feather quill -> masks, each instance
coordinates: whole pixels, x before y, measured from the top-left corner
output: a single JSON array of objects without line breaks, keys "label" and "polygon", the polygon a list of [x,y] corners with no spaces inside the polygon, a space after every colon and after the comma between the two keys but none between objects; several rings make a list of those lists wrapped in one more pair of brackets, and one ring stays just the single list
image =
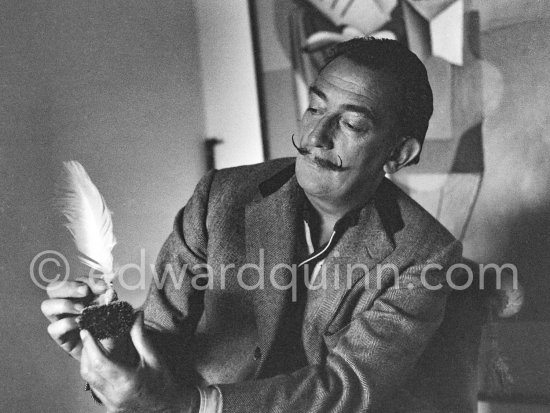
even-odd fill
[{"label": "feather quill", "polygon": [[59,194],[58,198],[60,209],[67,220],[65,225],[72,235],[76,246],[80,254],[78,258],[81,262],[102,274],[104,280],[110,285],[115,276],[113,269],[113,261],[112,250],[116,243],[111,216],[111,212],[107,207],[104,199],[97,188],[93,183],[82,165],[76,161],[63,162],[65,174],[64,178],[58,186]]}]

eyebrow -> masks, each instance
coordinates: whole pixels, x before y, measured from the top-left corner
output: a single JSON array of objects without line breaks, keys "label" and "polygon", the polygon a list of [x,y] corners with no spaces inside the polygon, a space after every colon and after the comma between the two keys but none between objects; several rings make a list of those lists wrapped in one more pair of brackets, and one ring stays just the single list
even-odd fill
[{"label": "eyebrow", "polygon": [[326,94],[323,92],[318,88],[315,86],[313,85],[309,87],[309,92],[310,94],[314,94],[318,96],[322,99],[326,101],[327,99]]},{"label": "eyebrow", "polygon": [[[368,117],[371,121],[375,122],[379,119],[373,111],[366,107],[352,104],[346,104],[342,106],[345,110],[359,113],[363,114]],[[328,100],[326,94],[314,85],[309,87],[309,93],[316,95],[322,99],[322,100],[326,101]]]}]

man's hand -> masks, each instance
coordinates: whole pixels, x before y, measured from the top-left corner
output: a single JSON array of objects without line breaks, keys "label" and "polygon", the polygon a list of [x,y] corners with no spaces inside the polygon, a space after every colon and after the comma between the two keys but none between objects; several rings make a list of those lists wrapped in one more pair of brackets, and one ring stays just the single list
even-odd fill
[{"label": "man's hand", "polygon": [[82,345],[78,332],[79,330],[76,319],[83,310],[85,306],[96,299],[101,294],[105,293],[107,286],[104,281],[98,280],[87,279],[80,281],[74,281],[52,282],[47,289],[48,299],[43,302],[41,306],[41,310],[51,323],[48,327],[48,333],[52,338],[60,347],[74,358],[80,360],[81,357]]},{"label": "man's hand", "polygon": [[143,321],[143,313],[140,311],[130,333],[131,339],[138,356],[137,364],[130,365],[113,360],[107,356],[101,345],[85,330],[80,331],[83,344],[81,362],[81,376],[89,383],[97,397],[103,402],[109,412],[115,413],[132,412],[198,412],[200,405],[199,393],[195,388],[178,386],[146,336]]}]

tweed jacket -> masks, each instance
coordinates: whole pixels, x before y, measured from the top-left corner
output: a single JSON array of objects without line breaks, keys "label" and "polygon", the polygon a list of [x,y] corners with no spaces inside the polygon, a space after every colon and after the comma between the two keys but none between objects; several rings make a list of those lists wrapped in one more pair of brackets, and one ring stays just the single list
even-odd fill
[{"label": "tweed jacket", "polygon": [[[208,172],[198,184],[192,197],[176,217],[174,229],[162,248],[157,261],[157,273],[144,306],[146,324],[164,339],[160,344],[176,375],[195,384],[217,386],[222,395],[224,412],[391,412],[396,401],[409,397],[410,404],[416,395],[407,392],[406,382],[414,381],[418,360],[442,320],[449,290],[443,270],[460,259],[462,247],[438,222],[388,180],[383,181],[372,200],[360,210],[356,220],[347,228],[323,263],[327,280],[333,280],[346,272],[345,282],[330,284],[321,294],[303,324],[299,347],[287,346],[284,339],[292,336],[285,313],[293,305],[291,289],[277,288],[291,283],[293,273],[288,266],[297,263],[298,234],[303,233],[302,210],[305,195],[295,179],[293,159],[281,159],[260,164]],[[440,289],[429,289],[422,285],[421,273],[427,264],[432,264],[425,278],[430,285],[441,285]],[[293,348],[304,350],[302,358],[297,357]],[[348,268],[356,265],[350,275]]]}]

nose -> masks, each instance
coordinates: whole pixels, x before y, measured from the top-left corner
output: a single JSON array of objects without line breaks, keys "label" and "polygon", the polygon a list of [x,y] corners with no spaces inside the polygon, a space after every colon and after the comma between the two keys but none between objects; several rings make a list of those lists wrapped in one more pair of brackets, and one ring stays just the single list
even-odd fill
[{"label": "nose", "polygon": [[335,130],[334,129],[334,120],[330,117],[323,117],[316,122],[312,127],[307,138],[308,138],[308,144],[314,147],[326,149],[332,149],[334,145],[333,139]]}]

